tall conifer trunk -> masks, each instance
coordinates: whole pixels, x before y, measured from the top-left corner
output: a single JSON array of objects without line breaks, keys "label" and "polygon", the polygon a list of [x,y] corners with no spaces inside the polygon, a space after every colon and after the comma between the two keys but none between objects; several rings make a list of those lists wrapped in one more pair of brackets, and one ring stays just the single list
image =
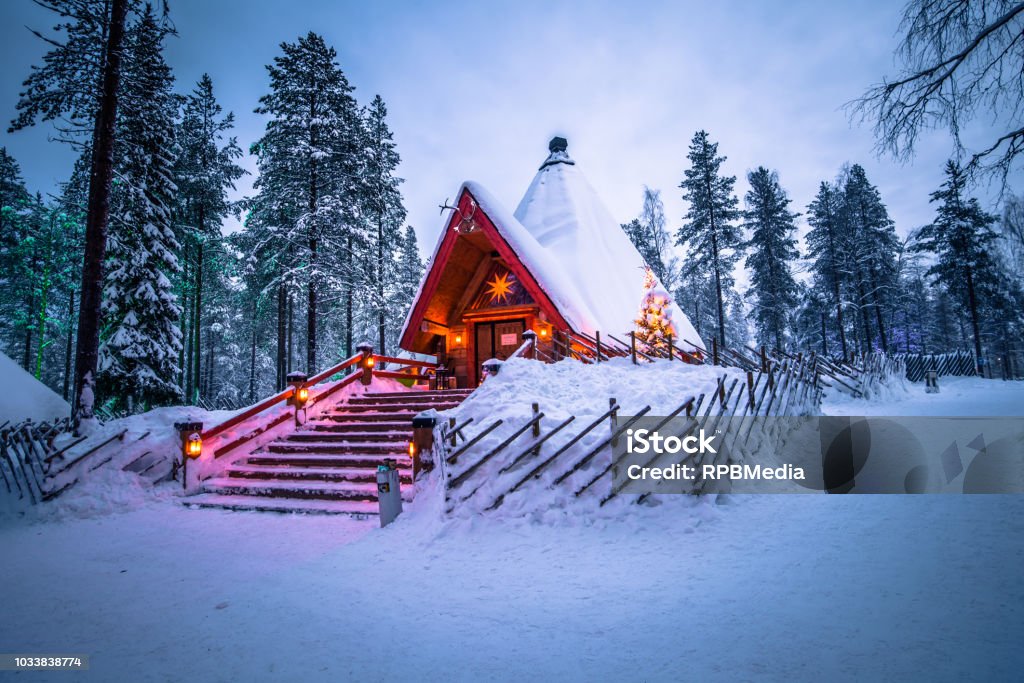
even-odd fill
[{"label": "tall conifer trunk", "polygon": [[127,13],[127,0],[112,0],[109,29],[103,64],[101,94],[93,138],[93,156],[90,180],[80,306],[79,311],[77,355],[76,357],[74,419],[76,427],[84,420],[93,418],[93,400],[83,401],[83,392],[95,386],[98,357],[103,281],[103,267],[110,208],[110,196],[113,174],[115,131],[122,58],[121,50]]}]

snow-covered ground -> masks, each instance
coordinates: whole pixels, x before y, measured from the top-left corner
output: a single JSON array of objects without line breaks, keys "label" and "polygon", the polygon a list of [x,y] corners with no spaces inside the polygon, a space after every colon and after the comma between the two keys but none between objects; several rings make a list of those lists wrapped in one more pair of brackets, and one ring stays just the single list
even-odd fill
[{"label": "snow-covered ground", "polygon": [[905,383],[906,392],[896,388],[890,391],[885,400],[865,401],[851,398],[847,395],[837,393],[829,394],[823,404],[823,410],[826,414],[839,415],[924,416],[1024,416],[1024,382],[995,380],[972,377],[940,377],[939,382],[940,393],[927,394],[923,383]]},{"label": "snow-covered ground", "polygon": [[[91,669],[75,680],[193,681],[266,680],[749,680],[1012,680],[1024,662],[1019,640],[1024,624],[1024,588],[1018,572],[1024,564],[1024,496],[761,496],[669,514],[649,510],[620,521],[555,526],[478,520],[434,527],[411,515],[385,530],[345,519],[220,512],[161,505],[96,519],[1,527],[0,650],[11,652],[71,652],[91,655]],[[24,680],[65,680],[56,674],[33,674]]]},{"label": "snow-covered ground", "polygon": [[[114,513],[70,507],[67,514],[0,518],[0,652],[89,654],[92,666],[75,680],[192,681],[489,680],[1018,680],[1024,657],[1019,641],[1024,629],[1024,496],[735,496],[717,501],[676,497],[657,507],[630,506],[618,517],[549,513],[542,518],[480,516],[444,521],[426,495],[386,530],[371,521],[187,509],[165,494]],[[864,415],[1024,415],[1024,383],[943,377],[940,395],[925,395],[920,384],[892,390],[888,399],[869,402],[829,397],[826,413]],[[64,680],[69,674],[25,673],[16,680]],[[604,392],[582,392],[577,401],[607,406]],[[499,381],[484,395],[498,401],[507,388]],[[669,405],[677,397],[667,394],[654,400]],[[548,402],[553,416],[565,406]]]}]

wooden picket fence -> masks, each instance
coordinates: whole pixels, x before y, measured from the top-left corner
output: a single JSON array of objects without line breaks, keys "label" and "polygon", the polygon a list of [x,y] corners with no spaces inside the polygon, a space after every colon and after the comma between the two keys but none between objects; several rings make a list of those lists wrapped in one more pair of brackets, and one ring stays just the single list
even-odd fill
[{"label": "wooden picket fence", "polygon": [[[572,500],[598,495],[601,506],[621,494],[621,486],[614,487],[612,474],[619,462],[610,455],[614,443],[643,416],[650,414],[651,406],[643,406],[626,419],[620,418],[621,406],[611,397],[607,412],[581,426],[577,415],[571,415],[555,424],[544,424],[545,414],[538,403],[531,406],[531,418],[518,421],[498,419],[468,435],[471,419],[457,426],[453,419],[434,428],[433,466],[441,472],[447,513],[469,506],[476,511],[489,512],[500,508],[509,495],[528,489],[545,501],[544,488],[551,490],[570,485],[564,482],[582,470],[586,473],[573,480]],[[713,393],[686,397],[652,429],[662,428],[674,419],[684,420],[685,429],[677,435],[681,438],[702,428],[710,420],[715,420],[723,443],[749,437],[751,420],[717,420],[724,417],[741,418],[817,413],[823,390],[813,363],[804,357],[769,363],[767,371],[751,370],[722,374]],[[708,464],[732,464],[732,459],[721,452],[713,457],[731,459]],[[606,349],[593,345],[593,363]],[[703,483],[699,481],[692,493],[704,493]],[[698,456],[683,456],[678,464]]]},{"label": "wooden picket fence", "polygon": [[906,366],[906,377],[909,381],[917,382],[925,380],[925,373],[929,371],[936,371],[939,376],[972,376],[977,374],[977,365],[973,352],[965,350],[959,350],[951,352],[938,354],[906,353],[892,356],[901,359]]}]

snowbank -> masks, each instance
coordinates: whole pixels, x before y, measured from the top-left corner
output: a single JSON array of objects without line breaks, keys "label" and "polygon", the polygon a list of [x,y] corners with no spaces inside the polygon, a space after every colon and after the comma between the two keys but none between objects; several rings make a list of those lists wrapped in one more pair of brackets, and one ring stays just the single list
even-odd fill
[{"label": "snowbank", "polygon": [[899,389],[884,393],[869,400],[853,398],[841,392],[831,391],[826,394],[822,407],[825,414],[861,416],[952,416],[956,417],[987,416],[1024,416],[1024,382],[999,380],[976,377],[939,377],[939,393],[926,394],[924,383],[903,382]]},{"label": "snowbank", "polygon": [[[610,518],[636,512],[635,496],[623,496],[601,506],[601,500],[609,492],[610,478],[607,474],[587,495],[577,497],[574,493],[611,462],[610,448],[602,447],[590,463],[560,482],[555,481],[586,454],[599,446],[610,435],[610,423],[599,424],[542,472],[539,478],[511,493],[510,489],[536,466],[607,412],[613,397],[619,406],[620,422],[650,406],[650,416],[669,415],[689,399],[705,395],[704,407],[721,379],[743,378],[741,370],[666,361],[635,366],[623,357],[599,364],[585,364],[570,360],[549,364],[515,357],[505,362],[498,375],[489,378],[463,404],[445,414],[461,424],[474,419],[465,436],[472,438],[500,418],[504,423],[485,437],[453,465],[442,464],[417,491],[416,504],[423,506],[424,514],[468,518],[483,512],[500,517],[529,517],[547,523],[576,524],[579,517]],[[574,415],[574,421],[542,446],[539,454],[520,456],[529,450],[534,442],[529,430],[457,484],[457,480],[486,454],[510,438],[533,417],[532,403],[538,404],[543,435]],[[692,504],[692,498],[677,495],[649,502],[687,510]],[[423,499],[448,499],[444,508],[429,508]],[[445,489],[439,483],[450,472],[454,488]],[[492,509],[501,497],[500,507]]]},{"label": "snowbank", "polygon": [[0,353],[0,423],[7,421],[16,423],[29,419],[40,422],[70,417],[71,407],[62,398],[4,354]]}]

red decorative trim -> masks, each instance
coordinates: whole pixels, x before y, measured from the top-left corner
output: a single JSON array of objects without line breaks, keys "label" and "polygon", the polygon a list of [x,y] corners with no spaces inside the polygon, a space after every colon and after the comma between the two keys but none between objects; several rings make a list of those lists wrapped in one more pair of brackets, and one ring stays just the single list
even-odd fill
[{"label": "red decorative trim", "polygon": [[[472,217],[477,226],[489,239],[493,246],[533,299],[549,318],[549,322],[561,329],[570,328],[558,309],[544,291],[536,279],[505,239],[486,212],[467,188],[463,188],[457,206],[467,216],[470,212],[470,202],[477,204]],[[453,212],[445,229],[446,233],[433,261],[419,297],[414,304],[410,319],[399,345],[409,350],[425,316],[428,303],[435,294],[459,235],[454,228],[462,222],[458,212]],[[471,380],[475,373],[469,372]]]}]

